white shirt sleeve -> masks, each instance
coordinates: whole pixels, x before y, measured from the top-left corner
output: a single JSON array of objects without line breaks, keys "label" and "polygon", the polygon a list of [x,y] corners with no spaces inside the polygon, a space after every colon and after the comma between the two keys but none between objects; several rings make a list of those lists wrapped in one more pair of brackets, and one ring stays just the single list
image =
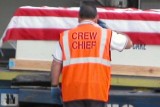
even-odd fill
[{"label": "white shirt sleeve", "polygon": [[58,42],[54,45],[56,45],[55,48],[55,50],[53,54],[53,59],[59,62],[62,62],[62,52],[59,42]]},{"label": "white shirt sleeve", "polygon": [[126,36],[122,34],[120,34],[116,32],[112,31],[111,45],[111,50],[115,50],[120,51],[124,50],[127,44],[128,40]]},{"label": "white shirt sleeve", "polygon": [[[114,50],[121,51],[125,48],[128,41],[127,37],[122,34],[119,34],[113,31],[112,31],[111,46],[111,50]],[[55,47],[56,47],[54,52],[53,55],[53,59],[59,62],[62,62],[62,52],[59,42],[57,42]]]}]

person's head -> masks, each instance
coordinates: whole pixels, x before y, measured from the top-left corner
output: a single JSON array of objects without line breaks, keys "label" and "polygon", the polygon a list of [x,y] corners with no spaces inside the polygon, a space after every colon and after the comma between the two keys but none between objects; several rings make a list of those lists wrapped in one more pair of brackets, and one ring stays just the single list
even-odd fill
[{"label": "person's head", "polygon": [[96,7],[95,2],[91,1],[82,1],[80,5],[79,16],[79,22],[83,21],[81,20],[87,20],[85,19],[90,20],[91,20],[97,23],[98,17],[97,11]]}]

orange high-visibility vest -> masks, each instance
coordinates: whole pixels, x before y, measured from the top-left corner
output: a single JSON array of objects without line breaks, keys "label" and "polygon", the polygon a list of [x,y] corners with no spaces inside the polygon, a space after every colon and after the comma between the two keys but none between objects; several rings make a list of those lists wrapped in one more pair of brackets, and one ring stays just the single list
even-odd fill
[{"label": "orange high-visibility vest", "polygon": [[74,29],[63,32],[60,36],[60,44],[62,48],[63,59],[62,80],[62,97],[64,102],[76,100],[89,100],[108,101],[108,97],[110,85],[110,47],[111,35],[111,30],[104,29],[93,25],[91,24],[83,24],[85,25],[80,25]]}]

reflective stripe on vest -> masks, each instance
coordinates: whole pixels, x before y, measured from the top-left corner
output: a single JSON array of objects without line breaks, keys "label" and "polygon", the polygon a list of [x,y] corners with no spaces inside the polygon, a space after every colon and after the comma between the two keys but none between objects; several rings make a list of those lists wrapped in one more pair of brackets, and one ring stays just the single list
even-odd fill
[{"label": "reflective stripe on vest", "polygon": [[64,53],[66,57],[66,59],[70,59],[70,53],[69,49],[69,45],[68,41],[69,43],[68,36],[68,31],[66,31],[65,30],[63,39],[64,49]]},{"label": "reflective stripe on vest", "polygon": [[106,29],[102,29],[102,35],[100,45],[100,51],[99,49],[100,56],[98,57],[93,57],[77,58],[70,58],[70,51],[69,44],[68,35],[68,31],[65,31],[64,33],[63,40],[63,44],[65,44],[64,47],[64,53],[66,57],[66,60],[63,61],[63,66],[67,66],[71,64],[86,63],[97,63],[102,64],[108,66],[112,65],[110,64],[110,60],[104,59],[103,56],[105,48],[107,38],[106,34],[107,36],[107,31]]},{"label": "reflective stripe on vest", "polygon": [[85,63],[95,63],[104,64],[102,65],[110,66],[110,64],[111,66],[110,61],[100,58],[90,57],[87,57],[83,58],[73,58],[69,60],[65,60],[63,63],[63,66],[67,66],[71,64]]}]

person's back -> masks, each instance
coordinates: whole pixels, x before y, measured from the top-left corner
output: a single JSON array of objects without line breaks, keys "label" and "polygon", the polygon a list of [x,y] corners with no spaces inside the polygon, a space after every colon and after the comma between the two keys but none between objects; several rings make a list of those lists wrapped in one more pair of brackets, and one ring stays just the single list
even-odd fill
[{"label": "person's back", "polygon": [[[110,61],[111,57],[110,54],[110,50],[113,49],[120,51],[126,48],[130,48],[132,45],[132,43],[128,37],[124,36],[113,31],[109,29],[105,29],[101,27],[97,24],[98,16],[96,8],[92,3],[88,1],[83,3],[80,7],[79,16],[79,23],[80,23],[77,27],[70,30],[65,31],[61,33],[59,43],[61,44],[57,48],[56,54],[54,54],[54,58],[52,68],[52,85],[57,85],[59,76],[61,71],[61,66],[62,68],[62,96],[65,107],[104,107],[105,102],[107,102],[109,93],[110,81],[110,71],[111,73],[110,66]],[[62,66],[63,62],[63,68]]]},{"label": "person's back", "polygon": [[[82,23],[84,24],[80,24],[77,28],[67,31],[65,31],[66,35],[64,33],[60,40],[60,44],[61,44],[64,55],[63,57],[64,63],[63,61],[62,80],[62,84],[63,100],[66,101],[85,99],[94,100],[107,101],[108,92],[110,84],[110,49],[111,31],[109,30],[104,29],[100,27],[90,23]],[[99,92],[99,94],[96,93]]]}]

